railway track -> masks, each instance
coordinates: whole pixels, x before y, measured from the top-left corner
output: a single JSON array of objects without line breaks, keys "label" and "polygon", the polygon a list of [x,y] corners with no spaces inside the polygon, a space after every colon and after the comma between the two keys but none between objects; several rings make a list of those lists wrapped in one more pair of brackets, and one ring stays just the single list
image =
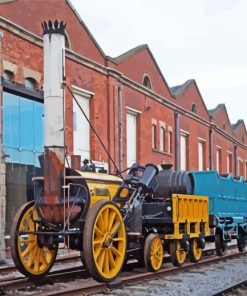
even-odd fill
[{"label": "railway track", "polygon": [[[90,279],[90,283],[84,283],[80,285],[79,282],[73,281],[73,285],[60,291],[57,290],[53,291],[37,293],[32,295],[48,296],[57,295],[78,295],[79,293],[92,294],[105,291],[126,285],[134,284],[144,280],[148,280],[168,275],[185,271],[195,267],[199,267],[224,260],[246,255],[247,252],[241,253],[236,252],[236,253],[221,257],[209,256],[209,258],[205,258],[197,264],[191,263],[185,263],[181,268],[174,267],[161,269],[161,270],[155,273],[145,272],[144,268],[138,268],[138,264],[134,262],[127,264],[124,272],[120,275],[116,281],[109,284],[95,282],[94,280]],[[52,285],[55,283],[63,283],[69,286],[69,282],[76,279],[89,279],[90,277],[86,269],[81,266],[74,267],[53,271],[42,280],[38,282],[34,282],[24,277],[10,278],[9,279],[0,281],[0,295],[10,292],[13,296],[13,291],[22,290],[34,290],[38,287],[41,287],[45,285]],[[215,250],[210,249],[204,252],[211,253]],[[126,272],[131,271],[131,274],[126,276]],[[169,260],[169,257],[165,257],[165,261]],[[233,246],[230,248],[233,249],[237,247]],[[72,259],[76,260],[76,256]]]},{"label": "railway track", "polygon": [[[247,280],[243,280],[245,281],[241,281],[233,285],[230,285],[224,289],[223,289],[212,295],[213,296],[231,295],[238,295],[235,291],[240,288],[240,289],[247,288]],[[241,295],[245,295],[247,294],[243,294]],[[230,293],[235,293],[233,294]]]},{"label": "railway track", "polygon": [[[62,257],[57,258],[55,264],[59,263],[63,263],[79,260],[80,258],[79,254],[74,256],[70,256]],[[12,264],[12,265],[0,267],[0,274],[4,273],[8,273],[13,272],[17,270],[15,266],[15,265]]]}]

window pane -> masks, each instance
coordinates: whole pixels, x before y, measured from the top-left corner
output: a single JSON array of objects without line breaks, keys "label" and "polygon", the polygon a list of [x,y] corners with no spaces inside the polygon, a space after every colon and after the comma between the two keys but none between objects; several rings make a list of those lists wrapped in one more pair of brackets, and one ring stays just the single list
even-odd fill
[{"label": "window pane", "polygon": [[203,160],[204,158],[204,143],[200,142],[198,142],[198,170],[203,170],[204,168]]},{"label": "window pane", "polygon": [[3,144],[5,147],[12,148],[19,148],[19,97],[8,93],[3,92]]},{"label": "window pane", "polygon": [[[74,150],[74,154],[79,155],[81,155],[82,160],[86,159],[90,159],[90,128],[88,123],[75,101],[73,104],[73,117],[74,121],[73,123],[74,125],[73,130]],[[82,96],[76,95],[76,98],[80,105],[82,109],[83,109],[89,119],[89,99]]]},{"label": "window pane", "polygon": [[187,137],[185,135],[181,135],[180,138],[180,170],[184,170],[184,172],[187,168]]},{"label": "window pane", "polygon": [[136,115],[128,113],[127,113],[126,117],[126,122],[127,142],[127,167],[129,167],[134,163],[137,161],[137,120]]}]

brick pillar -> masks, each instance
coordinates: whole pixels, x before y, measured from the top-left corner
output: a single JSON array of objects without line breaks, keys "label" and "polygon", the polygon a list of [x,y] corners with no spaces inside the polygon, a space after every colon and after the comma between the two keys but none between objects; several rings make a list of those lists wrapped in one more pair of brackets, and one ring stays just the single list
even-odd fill
[{"label": "brick pillar", "polygon": [[3,35],[0,31],[0,256],[1,258],[5,249],[4,237],[5,229],[5,223],[6,201],[6,169],[5,160],[3,156],[3,149],[2,144],[3,135],[2,130],[3,132],[2,125],[2,107],[3,97],[2,76],[3,73],[2,68],[2,43]]}]

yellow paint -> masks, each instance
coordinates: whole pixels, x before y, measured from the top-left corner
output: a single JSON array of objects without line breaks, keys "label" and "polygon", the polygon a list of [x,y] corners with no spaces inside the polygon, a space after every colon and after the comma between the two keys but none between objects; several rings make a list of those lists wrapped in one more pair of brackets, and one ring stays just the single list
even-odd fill
[{"label": "yellow paint", "polygon": [[[174,234],[165,235],[165,239],[182,239],[184,233],[186,233],[192,238],[198,238],[200,233],[200,224],[203,223],[204,225],[204,230],[205,236],[209,236],[209,226],[208,201],[208,197],[202,196],[189,195],[173,194],[172,197],[172,219],[174,226]],[[182,226],[184,231],[179,231]]]},{"label": "yellow paint", "polygon": [[191,244],[192,251],[197,262],[198,261],[201,259],[202,255],[202,248],[199,248],[198,245],[198,241],[197,239],[193,239],[192,242],[192,246]]},{"label": "yellow paint", "polygon": [[[53,263],[54,258],[56,255],[56,250],[51,250],[45,247],[40,247],[37,242],[37,236],[33,234],[26,234],[24,235],[20,235],[17,237],[18,253],[19,256],[24,268],[32,275],[41,275],[46,272]],[[38,225],[34,223],[33,220],[38,220],[38,213],[34,207],[30,207],[24,214],[20,222],[18,231],[37,231]]]},{"label": "yellow paint", "polygon": [[[77,171],[85,180],[86,181],[89,188],[91,200],[90,201],[90,207],[94,204],[99,200],[112,200],[122,182],[122,179],[116,176],[112,175],[99,173],[89,172],[85,172]],[[109,192],[106,194],[107,193],[102,194],[102,192]],[[101,191],[101,194],[98,194],[99,191]]]},{"label": "yellow paint", "polygon": [[114,237],[113,235],[122,220],[122,216],[119,210],[115,205],[107,204],[100,210],[95,220],[93,234],[92,233],[93,256],[97,270],[102,277],[106,279],[110,279],[116,276],[119,272],[122,266],[124,260],[126,247],[126,237],[125,226],[123,222],[120,228]]},{"label": "yellow paint", "polygon": [[150,260],[152,267],[154,271],[158,271],[160,269],[163,262],[163,249],[162,240],[157,236],[152,240],[150,254]]},{"label": "yellow paint", "polygon": [[176,248],[175,255],[179,264],[181,265],[185,262],[187,254],[182,248],[181,243],[179,240],[176,243]]}]

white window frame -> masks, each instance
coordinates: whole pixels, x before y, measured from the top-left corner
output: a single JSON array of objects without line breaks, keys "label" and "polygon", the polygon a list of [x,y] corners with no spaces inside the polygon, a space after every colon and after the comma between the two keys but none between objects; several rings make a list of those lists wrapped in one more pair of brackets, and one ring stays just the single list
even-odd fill
[{"label": "white window frame", "polygon": [[[233,153],[229,151],[227,151],[227,174],[232,174],[233,164],[232,165],[233,157]],[[231,163],[230,165],[230,161],[231,159]],[[231,166],[231,171],[230,169]]]},{"label": "white window frame", "polygon": [[[76,128],[78,128],[79,127],[75,126],[76,118],[75,108],[78,109],[78,106],[74,99],[73,100],[73,148],[74,154],[78,154],[81,155],[81,161],[83,161],[85,157],[91,159],[91,155],[90,138],[90,127],[88,124],[88,140],[87,138],[88,144],[88,152],[84,151],[82,145],[81,148],[75,146],[76,141],[74,137],[75,137]],[[77,95],[86,100],[90,100],[94,95],[95,93],[92,92],[81,88],[77,86],[73,85],[72,86],[73,94],[74,94],[76,98],[76,94]],[[88,109],[89,115],[88,113],[89,120],[90,118],[90,102],[88,101],[89,106]],[[82,114],[83,117],[82,118],[85,116]],[[85,119],[86,121],[85,117],[83,120]]]},{"label": "white window frame", "polygon": [[170,154],[172,154],[174,149],[173,144],[173,130],[171,126],[168,126],[168,130],[167,143],[167,152]]},{"label": "white window frame", "polygon": [[[198,170],[204,170],[205,168],[205,154],[206,140],[199,137],[198,138]],[[199,145],[202,144],[202,168],[200,168],[200,156]]]},{"label": "white window frame", "polygon": [[[244,166],[244,162],[242,158],[240,157],[238,157],[238,176],[240,176],[244,177],[245,171],[244,173],[245,169]],[[240,172],[241,174],[240,169],[240,163],[243,167],[243,173],[241,176]]]},{"label": "white window frame", "polygon": [[[138,118],[142,112],[138,110],[131,107],[126,106],[126,161],[127,167],[131,166],[133,163],[137,161],[137,160],[138,154],[137,156],[138,140],[137,142],[138,137],[137,122]],[[127,118],[128,114],[134,116],[135,116],[136,123],[135,140],[136,140],[135,147],[135,159],[131,160],[131,164],[129,161],[130,157],[129,159],[128,147],[131,147],[133,146],[133,143],[130,143],[130,146],[129,146],[128,141],[128,137]]]},{"label": "white window frame", "polygon": [[[187,149],[189,136],[189,132],[182,130],[180,130],[180,146],[179,144],[180,152],[180,170],[182,171],[186,171],[188,168],[188,151]],[[182,151],[181,140],[182,137],[185,138],[185,149],[186,150]],[[182,154],[182,152],[185,152],[185,155]],[[184,156],[184,159],[181,157]]]},{"label": "white window frame", "polygon": [[[216,146],[216,171],[217,169],[218,173],[221,173],[220,168],[221,168],[222,152],[222,148],[220,146]],[[219,151],[219,155],[218,153]]]}]

